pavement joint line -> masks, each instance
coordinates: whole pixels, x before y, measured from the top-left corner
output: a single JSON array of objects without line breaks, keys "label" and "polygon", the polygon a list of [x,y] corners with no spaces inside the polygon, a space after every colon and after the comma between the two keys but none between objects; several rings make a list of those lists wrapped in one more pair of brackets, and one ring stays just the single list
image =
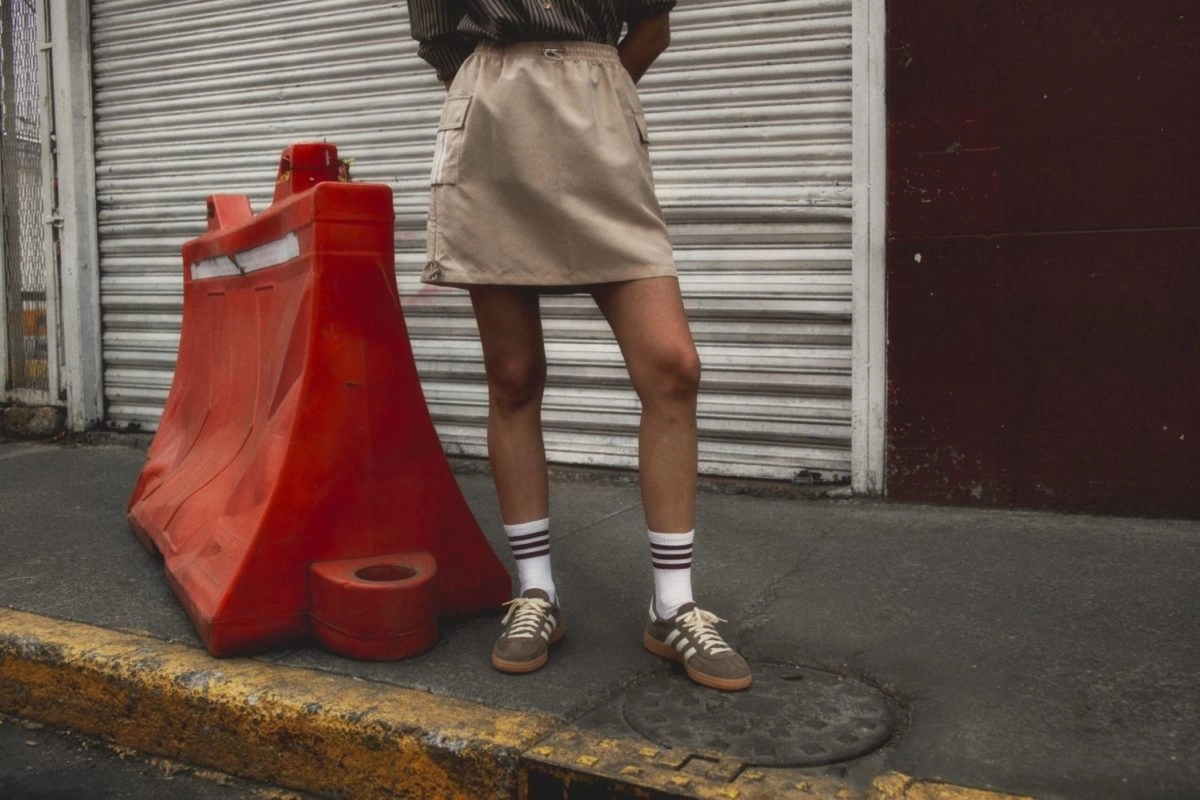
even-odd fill
[{"label": "pavement joint line", "polygon": [[718,769],[716,779],[676,771],[692,758],[685,753],[674,759],[636,734],[600,736],[546,714],[505,709],[408,688],[250,658],[214,658],[202,649],[134,632],[121,631],[0,607],[0,711],[18,718],[67,728],[149,755],[170,758],[267,783],[312,793],[368,800],[399,798],[521,798],[531,771],[604,785],[667,791],[671,797],[763,799],[794,796],[816,800],[862,797],[866,800],[1034,800],[1026,797],[970,788],[888,772],[875,776],[864,794],[838,782],[802,779],[805,790],[779,794],[781,786],[795,785],[801,773],[786,769],[744,769],[732,781]]},{"label": "pavement joint line", "polygon": [[52,451],[58,448],[53,445],[35,442],[31,442],[18,445],[8,450],[7,452],[0,454],[0,461],[9,460]]},{"label": "pavement joint line", "polygon": [[611,512],[599,518],[579,527],[564,532],[555,536],[555,541],[562,541],[580,534],[622,515],[641,507],[641,503],[638,502]]}]

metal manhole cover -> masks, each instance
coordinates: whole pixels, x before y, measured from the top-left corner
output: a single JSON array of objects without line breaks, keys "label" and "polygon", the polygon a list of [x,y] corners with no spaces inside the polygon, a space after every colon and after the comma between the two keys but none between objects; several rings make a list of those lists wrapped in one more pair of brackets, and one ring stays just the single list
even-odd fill
[{"label": "metal manhole cover", "polygon": [[637,732],[657,744],[694,752],[716,752],[756,766],[807,767],[834,763],[863,756],[882,746],[890,737],[896,724],[887,697],[876,689],[852,678],[814,669],[755,663],[753,686],[744,692],[727,693],[696,686],[672,673],[634,687],[623,699],[624,720]]}]

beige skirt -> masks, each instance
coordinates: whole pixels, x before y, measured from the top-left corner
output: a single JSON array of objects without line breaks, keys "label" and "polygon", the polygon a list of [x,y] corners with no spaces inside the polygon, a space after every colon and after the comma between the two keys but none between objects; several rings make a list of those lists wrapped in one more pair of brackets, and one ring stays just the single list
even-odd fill
[{"label": "beige skirt", "polygon": [[427,262],[421,280],[432,284],[536,286],[561,289],[676,274],[672,248],[653,185],[645,117],[634,85],[611,46],[579,42],[527,42],[504,46],[483,42],[463,64],[443,105],[431,178]]}]

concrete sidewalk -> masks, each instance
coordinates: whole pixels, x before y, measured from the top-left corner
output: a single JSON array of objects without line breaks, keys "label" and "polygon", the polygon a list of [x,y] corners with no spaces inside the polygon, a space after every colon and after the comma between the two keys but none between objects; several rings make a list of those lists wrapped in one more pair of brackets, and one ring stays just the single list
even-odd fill
[{"label": "concrete sidewalk", "polygon": [[[553,555],[568,633],[543,670],[523,678],[496,673],[487,661],[499,617],[444,621],[438,647],[421,657],[394,663],[356,663],[310,647],[217,661],[206,655],[156,561],[128,531],[123,511],[144,456],[135,446],[68,447],[9,441],[0,449],[0,711],[108,737],[119,744],[333,797],[836,797],[905,798],[1021,796],[1040,798],[1200,798],[1200,523],[919,507],[845,499],[774,498],[710,493],[700,495],[695,580],[699,602],[729,620],[724,630],[754,664],[759,679],[749,692],[726,696],[692,687],[679,669],[643,651],[639,639],[652,583],[637,488],[614,482],[557,479],[552,486]],[[482,526],[510,566],[489,477],[462,473],[459,481]]]}]

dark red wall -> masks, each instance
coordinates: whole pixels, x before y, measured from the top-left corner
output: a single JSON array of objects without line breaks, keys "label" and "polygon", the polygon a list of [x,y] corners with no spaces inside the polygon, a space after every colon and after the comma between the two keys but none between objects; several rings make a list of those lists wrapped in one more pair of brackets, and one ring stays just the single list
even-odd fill
[{"label": "dark red wall", "polygon": [[894,499],[1146,514],[1200,516],[1200,15],[1194,0],[892,0],[887,7],[888,224],[888,410],[887,493]]}]

